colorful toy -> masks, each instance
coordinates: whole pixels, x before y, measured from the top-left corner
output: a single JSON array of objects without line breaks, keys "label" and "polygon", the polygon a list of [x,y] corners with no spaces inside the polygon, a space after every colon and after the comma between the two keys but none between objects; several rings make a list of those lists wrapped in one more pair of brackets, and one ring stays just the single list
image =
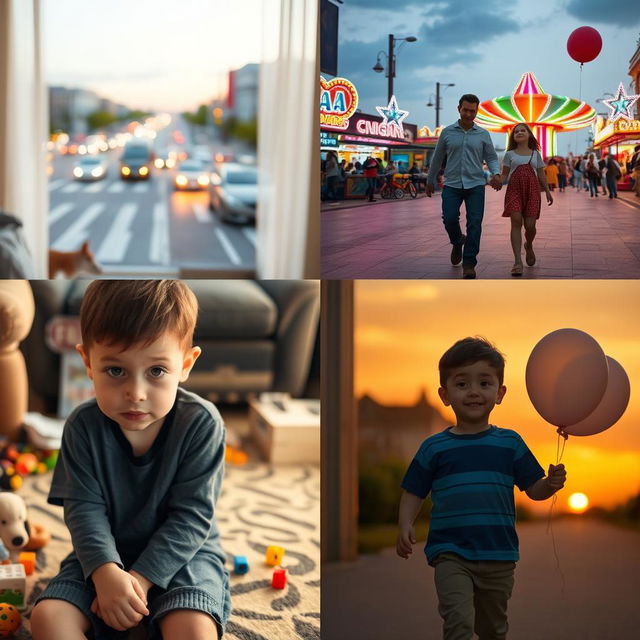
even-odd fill
[{"label": "colorful toy", "polygon": [[285,549],[281,547],[277,546],[269,546],[266,551],[265,561],[267,565],[273,566],[277,566],[281,564],[283,558],[285,553]]},{"label": "colorful toy", "polygon": [[35,552],[26,552],[20,552],[18,559],[18,563],[24,566],[25,572],[27,576],[34,574],[36,563],[36,556]]},{"label": "colorful toy", "polygon": [[37,469],[39,462],[37,457],[32,453],[20,453],[16,461],[15,467],[17,472],[21,475],[28,475],[34,473]]},{"label": "colorful toy", "polygon": [[29,523],[28,529],[30,533],[29,541],[24,548],[25,551],[36,551],[47,545],[51,538],[50,532],[41,525]]},{"label": "colorful toy", "polygon": [[234,568],[233,570],[235,574],[243,575],[249,573],[249,563],[247,557],[239,555],[240,556],[234,556]]},{"label": "colorful toy", "polygon": [[22,477],[16,473],[12,465],[6,467],[0,465],[0,489],[7,491],[16,491],[22,486],[23,482]]},{"label": "colorful toy", "polygon": [[4,638],[12,636],[16,630],[20,627],[21,621],[21,617],[16,607],[8,603],[2,602],[0,605],[0,637]]},{"label": "colorful toy", "polygon": [[0,602],[10,604],[22,609],[25,607],[26,579],[25,570],[23,564],[10,564],[8,565],[0,565]]},{"label": "colorful toy", "polygon": [[273,573],[272,580],[272,587],[276,589],[285,589],[287,582],[287,573],[286,569],[280,568],[276,568]]}]

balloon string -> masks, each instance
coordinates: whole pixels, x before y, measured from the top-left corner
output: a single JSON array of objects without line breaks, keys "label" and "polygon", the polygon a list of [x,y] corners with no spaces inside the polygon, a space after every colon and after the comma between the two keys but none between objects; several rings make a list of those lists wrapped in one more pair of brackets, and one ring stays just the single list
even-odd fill
[{"label": "balloon string", "polygon": [[[552,543],[556,564],[556,570],[560,573],[562,584],[561,592],[564,596],[565,586],[565,577],[560,566],[560,562],[554,535],[552,523],[552,515],[554,507],[557,501],[557,492],[553,494],[548,518],[547,529],[547,534],[551,534]],[[559,427],[557,431],[558,434],[556,452],[556,467],[560,462],[563,455],[565,446],[568,436],[564,431],[562,427]],[[560,441],[561,437],[563,437],[562,446],[560,449]]]}]

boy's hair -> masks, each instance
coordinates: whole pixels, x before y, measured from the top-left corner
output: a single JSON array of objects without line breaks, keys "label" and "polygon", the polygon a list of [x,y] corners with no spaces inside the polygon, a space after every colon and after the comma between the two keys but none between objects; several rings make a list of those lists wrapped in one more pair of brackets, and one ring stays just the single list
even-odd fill
[{"label": "boy's hair", "polygon": [[184,350],[191,346],[198,313],[197,299],[189,287],[179,280],[96,280],[90,284],[84,295],[80,311],[81,330],[83,346],[87,351],[96,342],[122,346],[123,351],[136,343],[150,344],[169,331],[177,336]]},{"label": "boy's hair", "polygon": [[476,337],[468,337],[458,341],[444,353],[439,362],[440,382],[440,387],[445,387],[448,379],[454,369],[480,361],[486,361],[491,367],[495,369],[500,386],[503,384],[504,374],[505,359],[502,353],[491,343],[485,338],[478,336]]},{"label": "boy's hair", "polygon": [[458,108],[459,107],[461,107],[463,102],[465,101],[470,103],[474,103],[478,105],[479,105],[479,99],[476,95],[472,94],[463,94],[459,100]]}]

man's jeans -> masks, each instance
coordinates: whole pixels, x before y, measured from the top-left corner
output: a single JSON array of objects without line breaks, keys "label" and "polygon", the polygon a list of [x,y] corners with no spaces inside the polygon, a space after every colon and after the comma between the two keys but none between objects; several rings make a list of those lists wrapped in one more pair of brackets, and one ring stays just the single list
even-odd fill
[{"label": "man's jeans", "polygon": [[463,201],[465,204],[467,224],[466,231],[466,239],[463,252],[463,266],[475,267],[477,263],[476,257],[479,251],[482,223],[484,211],[485,191],[485,185],[480,185],[468,189],[452,187],[444,185],[442,193],[442,218],[451,243],[455,245],[462,243],[462,233],[459,220],[460,216],[460,209]]}]

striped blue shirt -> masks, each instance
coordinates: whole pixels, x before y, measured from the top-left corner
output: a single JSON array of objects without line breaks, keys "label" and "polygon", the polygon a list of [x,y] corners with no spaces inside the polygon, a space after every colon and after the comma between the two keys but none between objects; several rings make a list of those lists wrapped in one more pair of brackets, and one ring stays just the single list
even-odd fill
[{"label": "striped blue shirt", "polygon": [[512,430],[499,428],[492,425],[487,430],[471,435],[458,435],[451,433],[451,428],[428,438],[423,442],[410,465],[402,482],[402,489],[423,499],[431,492],[433,506],[425,552],[430,565],[441,552],[452,552],[470,561],[517,561],[519,557],[515,521],[514,484],[523,492],[546,474],[519,434]]}]

